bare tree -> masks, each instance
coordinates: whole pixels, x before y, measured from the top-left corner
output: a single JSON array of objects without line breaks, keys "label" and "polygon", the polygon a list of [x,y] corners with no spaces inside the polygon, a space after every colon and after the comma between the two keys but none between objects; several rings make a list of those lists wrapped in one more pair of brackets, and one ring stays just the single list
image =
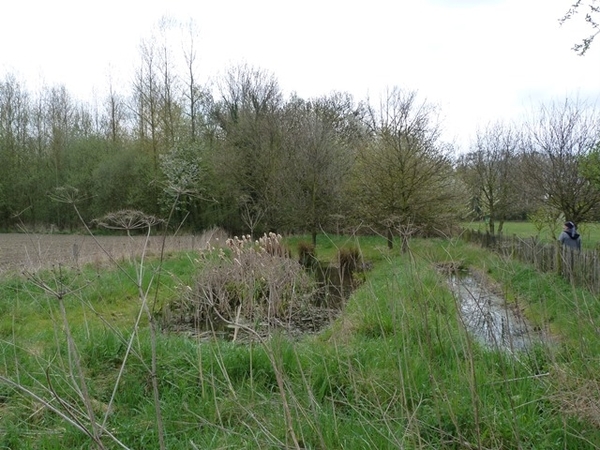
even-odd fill
[{"label": "bare tree", "polygon": [[316,245],[316,236],[320,229],[325,228],[333,221],[333,217],[341,213],[344,183],[350,172],[353,162],[352,146],[357,142],[349,137],[357,134],[361,126],[356,119],[358,112],[351,96],[337,93],[310,101],[295,99],[287,104],[285,118],[286,129],[284,133],[285,165],[282,175],[281,185],[286,195],[279,209],[286,211],[286,219],[292,222],[296,227],[311,232],[313,244]]},{"label": "bare tree", "polygon": [[180,88],[179,79],[176,74],[174,58],[170,43],[171,32],[176,25],[174,21],[167,17],[163,17],[160,21],[156,30],[149,38],[142,40],[140,47],[140,64],[137,70],[133,86],[133,103],[132,110],[136,112],[138,134],[140,139],[150,145],[156,168],[158,168],[158,159],[160,154],[171,150],[174,146],[177,138],[180,134],[182,125],[182,114],[180,102]]},{"label": "bare tree", "polygon": [[155,168],[158,168],[159,140],[159,107],[160,103],[159,82],[159,74],[157,73],[156,58],[156,50],[154,42],[147,40],[140,43],[141,59],[140,64],[135,75],[133,87],[133,102],[132,109],[136,115],[136,121],[137,137],[143,146],[149,144],[153,158]]},{"label": "bare tree", "polygon": [[202,100],[205,95],[198,83],[196,75],[197,53],[196,45],[198,33],[195,23],[191,20],[187,25],[187,48],[184,48],[184,56],[186,76],[184,79],[184,97],[186,104],[186,113],[189,119],[190,135],[190,141],[194,142],[198,139],[201,117],[200,109],[202,106]]},{"label": "bare tree", "polygon": [[10,221],[11,216],[23,207],[24,197],[29,190],[23,188],[30,182],[29,171],[32,156],[28,150],[30,111],[30,102],[28,94],[23,87],[13,75],[8,75],[4,81],[0,81],[0,161],[3,161],[0,165],[0,223],[5,224]]},{"label": "bare tree", "polygon": [[563,103],[555,102],[541,106],[536,116],[527,123],[528,133],[523,160],[525,177],[529,185],[530,192],[535,193],[543,203],[563,213],[566,219],[576,222],[586,221],[600,202],[600,191],[590,180],[583,176],[580,169],[581,159],[590,153],[600,140],[600,116],[596,108],[576,100],[566,99]]},{"label": "bare tree", "polygon": [[27,142],[29,114],[29,97],[27,93],[14,75],[8,75],[4,82],[0,82],[0,138],[2,141],[2,148],[14,155],[18,148],[24,148]]},{"label": "bare tree", "polygon": [[181,123],[181,108],[178,99],[180,89],[179,84],[179,79],[176,74],[169,36],[170,31],[175,28],[176,24],[174,20],[168,17],[163,17],[159,23],[158,30],[159,36],[158,61],[158,71],[160,72],[159,93],[160,102],[159,107],[159,115],[162,132],[163,146],[166,151],[172,149],[175,144],[176,138],[179,135]]},{"label": "bare tree", "polygon": [[219,144],[213,150],[213,162],[223,197],[229,198],[230,205],[236,209],[237,220],[241,215],[240,207],[248,208],[252,211],[261,211],[264,227],[273,228],[277,226],[274,206],[280,194],[279,173],[282,162],[281,153],[281,123],[280,118],[283,101],[279,86],[274,76],[264,71],[244,65],[230,68],[218,87],[222,98],[214,105],[213,116],[218,126]]},{"label": "bare tree", "polygon": [[112,79],[109,79],[108,92],[104,101],[104,109],[101,121],[101,127],[103,130],[105,135],[113,145],[116,144],[126,136],[127,132],[127,114],[126,105],[123,97],[116,92]]},{"label": "bare tree", "polygon": [[493,235],[496,233],[496,224],[498,224],[497,232],[502,233],[503,224],[518,203],[516,200],[519,196],[517,163],[516,156],[521,146],[521,137],[519,132],[512,126],[498,122],[489,125],[483,130],[478,130],[472,150],[460,159],[458,172],[469,189],[473,202],[479,210],[477,215],[486,217],[486,227],[488,232]]}]

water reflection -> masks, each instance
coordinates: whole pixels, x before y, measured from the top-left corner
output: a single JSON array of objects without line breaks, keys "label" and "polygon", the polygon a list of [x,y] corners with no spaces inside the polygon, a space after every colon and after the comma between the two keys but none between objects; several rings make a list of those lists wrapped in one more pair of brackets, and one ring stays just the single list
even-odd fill
[{"label": "water reflection", "polygon": [[454,274],[450,276],[451,289],[459,302],[461,317],[466,329],[481,343],[487,347],[512,351],[522,350],[541,340],[539,333],[535,332],[522,316],[509,306],[503,298],[492,292],[470,274],[460,275]]}]

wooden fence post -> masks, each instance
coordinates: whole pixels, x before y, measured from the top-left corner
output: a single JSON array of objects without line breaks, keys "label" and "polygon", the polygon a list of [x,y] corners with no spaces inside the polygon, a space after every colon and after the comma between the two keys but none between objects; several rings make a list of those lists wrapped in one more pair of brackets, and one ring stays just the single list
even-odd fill
[{"label": "wooden fence post", "polygon": [[467,242],[477,243],[482,247],[490,249],[499,253],[532,265],[540,272],[553,272],[575,285],[586,288],[595,293],[600,292],[600,255],[597,250],[591,251],[582,250],[578,251],[564,246],[557,242],[550,244],[543,244],[537,239],[521,239],[514,234],[511,238],[491,235],[488,230],[484,233],[480,231],[470,230],[460,235]]},{"label": "wooden fence post", "polygon": [[555,245],[555,250],[556,248],[555,254],[556,272],[560,275],[562,275],[563,267],[563,263],[562,256],[561,252],[562,248],[561,244],[557,242]]}]

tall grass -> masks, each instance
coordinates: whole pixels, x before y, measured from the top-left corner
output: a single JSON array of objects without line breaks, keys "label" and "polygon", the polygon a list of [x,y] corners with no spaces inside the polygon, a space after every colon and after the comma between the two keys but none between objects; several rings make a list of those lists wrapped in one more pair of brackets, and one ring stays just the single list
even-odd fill
[{"label": "tall grass", "polygon": [[[222,339],[216,334],[162,332],[147,326],[160,309],[138,318],[143,303],[136,286],[156,296],[157,305],[183,299],[211,258],[200,250],[145,261],[145,276],[131,280],[127,274],[139,274],[139,260],[98,271],[90,267],[63,275],[73,294],[64,299],[64,314],[55,296],[33,279],[14,278],[1,280],[0,357],[0,448],[88,448],[95,440],[79,426],[89,430],[96,416],[97,448],[237,448],[260,449],[303,448],[325,449],[534,448],[598,448],[600,440],[599,415],[598,332],[599,309],[594,298],[556,278],[536,273],[526,266],[454,240],[411,240],[407,254],[387,250],[384,239],[319,236],[314,257],[335,262],[340,252],[373,264],[364,281],[348,300],[340,317],[322,332],[298,338],[273,329],[270,335],[244,343]],[[465,329],[445,275],[435,268],[441,264],[478,268],[499,286],[508,301],[522,309],[536,326],[548,328],[553,339],[516,354],[482,348]],[[88,393],[90,413],[80,399],[81,381],[71,376],[74,367],[71,344],[75,346]],[[288,239],[290,250],[305,238]],[[235,323],[235,317],[229,318],[236,325],[252,329],[252,323]],[[157,394],[162,427],[157,426]],[[71,337],[64,333],[66,317]]]}]

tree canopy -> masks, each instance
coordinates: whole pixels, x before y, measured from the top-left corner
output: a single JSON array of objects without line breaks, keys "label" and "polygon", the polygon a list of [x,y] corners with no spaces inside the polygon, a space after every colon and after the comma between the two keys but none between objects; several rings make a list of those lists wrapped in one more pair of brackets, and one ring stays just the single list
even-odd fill
[{"label": "tree canopy", "polygon": [[212,84],[201,84],[193,42],[194,34],[191,29],[188,45],[183,46],[183,70],[173,62],[179,57],[161,36],[142,42],[135,76],[128,87],[109,85],[108,94],[92,103],[75,99],[64,85],[45,86],[32,93],[13,74],[0,81],[0,228],[8,231],[19,228],[72,230],[81,224],[69,204],[51,201],[62,188],[76,194],[78,210],[87,221],[120,210],[139,210],[154,217],[169,218],[192,231],[220,225],[232,234],[261,234],[268,231],[309,233],[314,242],[319,231],[384,233],[390,246],[398,235],[445,233],[461,220],[488,217],[491,233],[501,231],[504,219],[527,216],[542,204],[576,221],[592,220],[598,216],[598,177],[595,166],[600,138],[598,111],[573,99],[542,105],[526,124],[494,124],[478,133],[469,152],[458,156],[451,145],[441,139],[440,108],[421,97],[418,92],[393,85],[377,99],[356,100],[347,92],[335,92],[316,98],[302,98],[295,93],[285,96],[273,73],[245,64],[232,67]]}]

